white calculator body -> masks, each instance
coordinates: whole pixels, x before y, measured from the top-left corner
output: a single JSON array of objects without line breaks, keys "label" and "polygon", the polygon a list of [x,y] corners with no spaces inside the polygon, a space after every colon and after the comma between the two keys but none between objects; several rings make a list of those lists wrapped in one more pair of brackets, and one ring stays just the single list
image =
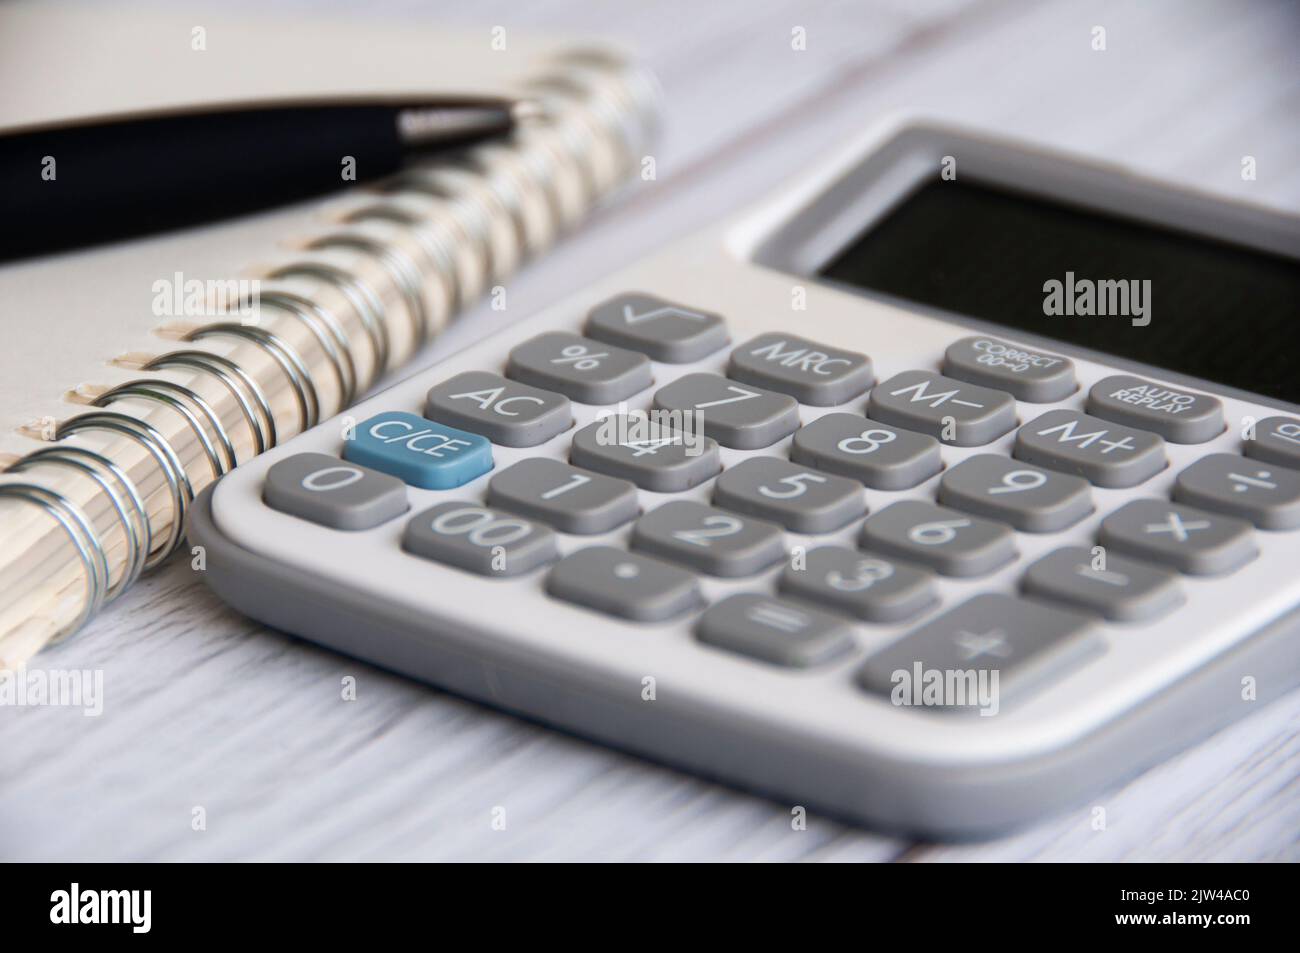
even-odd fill
[{"label": "white calculator body", "polygon": [[1172,189],[1129,173],[950,128],[911,124],[871,136],[738,220],[683,241],[365,401],[340,420],[328,421],[238,468],[195,504],[191,540],[207,548],[205,579],[229,603],[271,626],[491,705],[795,805],[866,823],[938,836],[985,835],[1078,804],[1274,698],[1300,681],[1300,419],[1294,327],[1300,253],[1300,223],[1291,216]]}]

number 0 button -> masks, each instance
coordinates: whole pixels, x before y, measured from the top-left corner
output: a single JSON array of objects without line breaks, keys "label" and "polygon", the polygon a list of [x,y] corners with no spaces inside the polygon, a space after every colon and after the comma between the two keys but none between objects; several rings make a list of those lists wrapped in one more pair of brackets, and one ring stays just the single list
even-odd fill
[{"label": "number 0 button", "polygon": [[319,524],[342,530],[360,530],[369,529],[404,513],[409,507],[405,486],[397,478],[323,454],[301,453],[283,460],[269,468],[263,493],[263,500],[273,508]]},{"label": "number 0 button", "polygon": [[550,529],[526,519],[466,501],[447,501],[424,511],[412,519],[405,531],[401,545],[410,553],[489,576],[509,577],[523,574],[554,559],[557,555],[556,536]]}]

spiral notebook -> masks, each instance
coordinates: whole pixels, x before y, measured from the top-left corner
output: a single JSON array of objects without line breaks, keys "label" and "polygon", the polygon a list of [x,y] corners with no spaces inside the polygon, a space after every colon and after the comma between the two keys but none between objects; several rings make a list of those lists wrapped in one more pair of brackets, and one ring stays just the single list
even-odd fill
[{"label": "spiral notebook", "polygon": [[182,543],[185,510],[192,495],[239,463],[346,407],[525,261],[540,254],[631,173],[653,133],[657,105],[654,81],[619,54],[593,42],[560,44],[499,29],[454,35],[430,25],[370,25],[355,20],[299,22],[155,12],[126,18],[112,10],[15,4],[0,10],[0,31],[12,41],[0,61],[0,127],[133,110],[351,94],[511,97],[537,104],[536,114],[508,137],[410,168],[390,181],[228,222],[0,266],[0,300],[8,317],[0,363],[0,487],[0,589],[22,595],[0,611],[0,668],[14,665],[51,640],[69,634]]}]

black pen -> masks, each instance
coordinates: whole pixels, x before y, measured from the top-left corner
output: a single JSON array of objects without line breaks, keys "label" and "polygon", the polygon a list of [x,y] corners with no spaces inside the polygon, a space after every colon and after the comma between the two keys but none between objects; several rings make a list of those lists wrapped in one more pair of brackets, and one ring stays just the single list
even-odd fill
[{"label": "black pen", "polygon": [[476,99],[430,101],[413,99],[234,107],[208,111],[141,114],[0,134],[0,260],[25,257],[221,219],[295,201],[394,173],[412,156],[449,149],[503,134],[513,127],[519,106],[511,101]]}]

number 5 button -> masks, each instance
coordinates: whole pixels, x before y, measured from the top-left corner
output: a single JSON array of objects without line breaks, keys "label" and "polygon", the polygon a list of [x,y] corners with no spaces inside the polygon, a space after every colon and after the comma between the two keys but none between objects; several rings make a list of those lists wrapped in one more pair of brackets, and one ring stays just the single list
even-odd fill
[{"label": "number 5 button", "polygon": [[723,508],[780,523],[788,530],[800,533],[821,533],[836,530],[865,512],[865,504],[861,486],[852,480],[820,473],[778,458],[761,457],[748,459],[722,473],[715,482],[713,502]]},{"label": "number 5 button", "polygon": [[889,506],[864,521],[861,543],[864,548],[926,565],[945,575],[960,577],[978,576],[989,573],[1016,558],[1013,532],[1005,525],[918,500],[903,500]]},{"label": "number 5 button", "polygon": [[777,526],[757,520],[743,518],[692,501],[675,501],[663,505],[643,516],[634,527],[631,542],[633,547],[719,577],[736,577],[754,574],[781,560],[784,554],[781,532]]}]

